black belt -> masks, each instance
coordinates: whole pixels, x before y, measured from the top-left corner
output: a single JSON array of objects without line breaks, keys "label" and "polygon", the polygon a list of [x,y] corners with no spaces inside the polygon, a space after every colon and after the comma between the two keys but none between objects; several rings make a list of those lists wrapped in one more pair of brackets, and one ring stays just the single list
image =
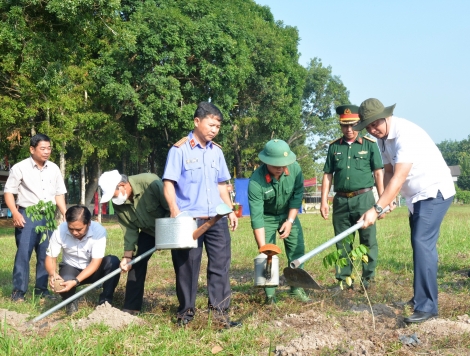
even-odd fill
[{"label": "black belt", "polygon": [[198,220],[208,221],[214,218],[212,217],[204,216],[206,217],[197,217],[193,219]]},{"label": "black belt", "polygon": [[373,189],[374,188],[366,188],[351,192],[336,192],[336,195],[343,197],[351,198],[358,195],[365,193]]},{"label": "black belt", "polygon": [[27,208],[20,206],[18,206],[18,209],[22,209],[24,210]]}]

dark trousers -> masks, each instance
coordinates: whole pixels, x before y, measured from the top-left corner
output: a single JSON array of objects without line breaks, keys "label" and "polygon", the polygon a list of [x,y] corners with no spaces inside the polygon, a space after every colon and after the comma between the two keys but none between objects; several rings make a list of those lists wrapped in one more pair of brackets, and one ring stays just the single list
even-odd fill
[{"label": "dark trousers", "polygon": [[[288,265],[294,260],[302,257],[305,253],[304,239],[302,227],[298,218],[296,218],[292,226],[289,236],[283,240],[285,251],[287,257]],[[286,220],[288,214],[283,214],[281,215],[264,215],[265,239],[266,244],[270,243],[275,244],[278,231]],[[266,287],[264,289],[267,296],[274,296],[277,287]],[[302,264],[297,268],[303,268],[303,264]]]},{"label": "dark trousers", "polygon": [[[125,299],[123,309],[134,310],[141,310],[143,302],[144,288],[148,264],[151,255],[150,255],[133,265],[131,270],[128,273],[126,286]],[[155,247],[155,237],[141,231],[138,238],[137,245],[137,251],[136,258]]]},{"label": "dark trousers", "polygon": [[34,229],[38,226],[43,226],[47,223],[45,219],[33,222],[26,214],[24,208],[18,208],[26,222],[23,228],[15,228],[15,237],[17,249],[14,263],[13,274],[13,293],[24,296],[28,289],[29,276],[30,272],[30,261],[33,249],[36,253],[36,272],[35,293],[39,294],[47,292],[48,288],[48,274],[45,268],[45,261],[46,251],[49,245],[49,240],[47,236],[41,244],[40,242],[43,233],[36,233]]},{"label": "dark trousers", "polygon": [[[98,270],[89,277],[82,281],[81,280],[81,285],[92,284],[115,270],[119,268],[120,261],[117,256],[109,255],[103,258]],[[103,290],[99,297],[99,304],[103,303],[106,301],[112,305],[113,295],[120,278],[120,274],[117,274],[103,283]],[[82,271],[82,269],[76,268],[61,262],[59,265],[59,274],[65,281],[72,280],[78,276]],[[75,287],[67,292],[59,293],[64,300],[72,296],[77,292]]]},{"label": "dark trousers", "polygon": [[[198,240],[198,247],[193,249],[175,249],[171,251],[174,268],[176,276],[176,291],[179,304],[177,311],[179,317],[191,320],[195,313],[195,305],[198,286],[198,281],[204,243],[208,259],[207,274],[208,302],[209,308],[213,309],[218,312],[224,313],[229,308],[231,292],[229,280],[229,270],[231,258],[231,245],[230,234],[228,228],[227,218],[225,217],[220,220],[204,234]],[[205,221],[198,221],[198,226],[202,225]]]},{"label": "dark trousers", "polygon": [[411,231],[411,242],[413,250],[414,274],[414,310],[436,314],[438,313],[438,287],[437,283],[438,257],[436,246],[442,221],[453,200],[453,196],[445,200],[439,190],[437,197],[419,201],[413,204],[414,213],[410,215],[409,219]]},{"label": "dark trousers", "polygon": [[[375,204],[374,196],[372,191],[369,191],[351,198],[343,197],[335,195],[333,202],[333,223],[335,235],[338,235],[356,224],[360,217]],[[359,229],[359,242],[364,245],[369,249],[368,256],[368,263],[362,263],[362,278],[365,285],[367,285],[369,280],[375,276],[375,270],[377,265],[378,255],[378,245],[376,235],[376,225],[374,224],[365,229]],[[347,265],[336,272],[336,279],[341,281],[351,276],[353,267],[348,256],[353,247],[353,243],[347,243],[344,239],[336,244],[337,249],[341,251],[341,257],[347,259]],[[356,233],[352,233],[353,239]]]}]

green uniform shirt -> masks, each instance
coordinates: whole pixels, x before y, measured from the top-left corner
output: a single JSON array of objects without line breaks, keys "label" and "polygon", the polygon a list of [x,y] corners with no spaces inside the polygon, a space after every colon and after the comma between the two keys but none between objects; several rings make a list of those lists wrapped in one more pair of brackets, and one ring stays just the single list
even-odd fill
[{"label": "green uniform shirt", "polygon": [[287,215],[290,209],[299,209],[301,206],[304,188],[303,185],[304,180],[301,169],[297,162],[287,166],[285,171],[280,177],[279,181],[270,175],[265,164],[261,165],[251,176],[248,189],[248,195],[252,228],[256,229],[264,227],[264,215]]},{"label": "green uniform shirt", "polygon": [[145,173],[128,177],[133,193],[133,202],[128,199],[123,205],[113,205],[118,216],[118,220],[124,234],[124,251],[134,251],[138,240],[139,232],[142,231],[152,236],[155,236],[155,219],[170,216],[168,205],[163,194],[163,185],[162,181],[157,175],[149,173]]},{"label": "green uniform shirt", "polygon": [[345,141],[344,137],[336,140],[330,144],[327,157],[323,171],[328,174],[334,174],[334,188],[336,192],[350,192],[374,186],[375,182],[372,171],[383,168],[382,158],[377,145],[374,139],[358,135],[355,141],[350,145]]}]

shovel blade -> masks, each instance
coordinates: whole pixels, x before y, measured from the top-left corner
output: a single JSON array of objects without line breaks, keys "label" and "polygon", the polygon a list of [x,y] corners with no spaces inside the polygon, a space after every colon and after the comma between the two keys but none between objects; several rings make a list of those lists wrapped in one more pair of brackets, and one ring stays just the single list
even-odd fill
[{"label": "shovel blade", "polygon": [[293,287],[297,287],[314,289],[321,290],[322,288],[313,278],[309,273],[302,269],[296,268],[286,267],[283,271],[285,277],[288,285]]},{"label": "shovel blade", "polygon": [[232,210],[227,204],[221,203],[223,204],[219,204],[216,208],[216,213],[223,216],[231,213],[232,211]]}]

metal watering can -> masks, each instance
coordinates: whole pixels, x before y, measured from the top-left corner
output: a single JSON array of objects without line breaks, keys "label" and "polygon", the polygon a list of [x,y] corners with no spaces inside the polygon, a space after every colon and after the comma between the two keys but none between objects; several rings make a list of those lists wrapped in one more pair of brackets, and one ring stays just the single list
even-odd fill
[{"label": "metal watering can", "polygon": [[254,287],[277,287],[279,284],[279,259],[276,255],[281,252],[279,247],[273,244],[266,244],[259,249],[260,254],[254,260]]}]

